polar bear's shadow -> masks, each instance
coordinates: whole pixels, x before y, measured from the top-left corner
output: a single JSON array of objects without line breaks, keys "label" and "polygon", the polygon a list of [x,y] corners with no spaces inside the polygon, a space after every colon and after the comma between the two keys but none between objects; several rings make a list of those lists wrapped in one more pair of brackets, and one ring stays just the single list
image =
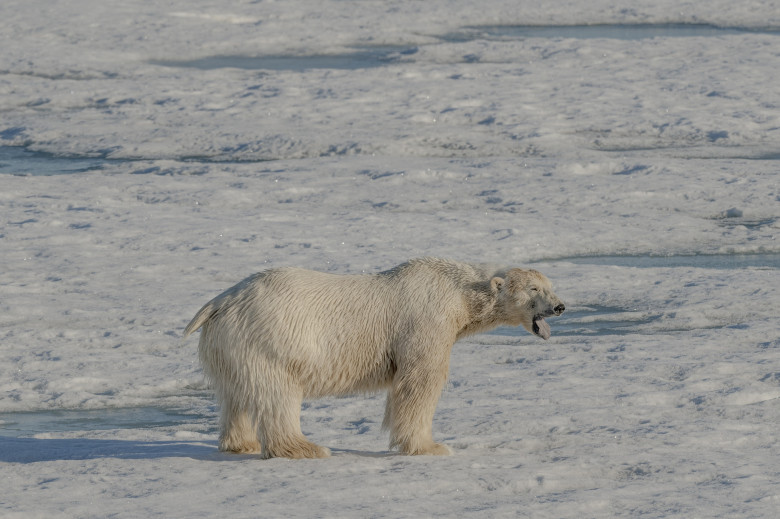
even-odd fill
[{"label": "polar bear's shadow", "polygon": [[[0,462],[24,464],[51,461],[105,459],[142,460],[175,457],[206,461],[219,461],[260,459],[259,454],[239,454],[219,452],[216,441],[147,441],[113,440],[85,438],[66,438],[56,439],[3,437],[0,447]],[[335,448],[330,450],[334,458],[356,457],[382,459],[393,458],[405,455],[395,451],[367,451]]]},{"label": "polar bear's shadow", "polygon": [[330,448],[332,457],[349,457],[353,456],[367,458],[375,458],[379,459],[384,458],[392,458],[402,456],[406,456],[397,451],[368,451],[348,449],[342,449]]}]

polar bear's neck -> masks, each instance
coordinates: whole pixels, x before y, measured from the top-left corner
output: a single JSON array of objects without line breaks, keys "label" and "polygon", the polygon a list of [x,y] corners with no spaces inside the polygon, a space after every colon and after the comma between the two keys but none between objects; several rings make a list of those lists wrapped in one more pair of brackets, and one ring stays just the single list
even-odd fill
[{"label": "polar bear's neck", "polygon": [[487,331],[496,327],[501,323],[501,317],[497,309],[497,299],[491,290],[490,279],[474,283],[465,289],[463,298],[467,309],[468,320],[458,333],[458,338],[474,334],[483,331]]},{"label": "polar bear's neck", "polygon": [[477,263],[467,263],[432,257],[425,257],[411,260],[380,275],[400,275],[404,272],[418,272],[422,271],[433,272],[435,277],[448,280],[460,295],[463,303],[461,310],[462,314],[455,319],[460,323],[457,333],[457,339],[466,336],[492,329],[503,323],[504,317],[501,313],[496,296],[491,287],[491,280],[496,276],[504,278],[509,269],[503,266]]}]

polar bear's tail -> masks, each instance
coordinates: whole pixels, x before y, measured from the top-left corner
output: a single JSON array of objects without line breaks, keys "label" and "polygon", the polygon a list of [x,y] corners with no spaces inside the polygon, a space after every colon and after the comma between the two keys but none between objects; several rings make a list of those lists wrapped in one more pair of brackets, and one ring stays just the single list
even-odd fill
[{"label": "polar bear's tail", "polygon": [[201,308],[184,330],[183,338],[200,328],[216,315],[229,309],[240,295],[250,285],[257,280],[263,277],[265,273],[259,273],[249,277],[215,297]]},{"label": "polar bear's tail", "polygon": [[209,302],[199,310],[187,326],[184,331],[183,337],[185,338],[198,329],[216,313],[217,307],[213,302]]}]

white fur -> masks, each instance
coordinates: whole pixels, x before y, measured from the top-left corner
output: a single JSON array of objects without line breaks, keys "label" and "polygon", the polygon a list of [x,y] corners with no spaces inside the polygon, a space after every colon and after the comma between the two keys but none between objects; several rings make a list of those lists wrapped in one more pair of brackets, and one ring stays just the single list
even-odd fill
[{"label": "white fur", "polygon": [[185,336],[202,327],[198,353],[205,372],[215,389],[221,408],[220,450],[239,452],[261,452],[264,457],[328,457],[329,450],[309,442],[300,431],[300,407],[305,398],[389,389],[383,425],[391,431],[391,445],[408,454],[449,454],[451,449],[432,440],[432,418],[447,375],[451,348],[458,338],[503,324],[522,325],[532,332],[534,316],[558,314],[564,309],[546,278],[536,271],[500,268],[433,258],[416,259],[379,274],[342,276],[294,268],[273,269],[247,278],[207,303],[186,327]]}]

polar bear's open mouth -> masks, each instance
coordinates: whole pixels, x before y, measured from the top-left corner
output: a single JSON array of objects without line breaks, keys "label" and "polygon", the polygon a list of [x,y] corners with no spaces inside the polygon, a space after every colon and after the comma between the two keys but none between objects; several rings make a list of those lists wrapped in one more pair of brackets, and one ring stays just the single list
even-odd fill
[{"label": "polar bear's open mouth", "polygon": [[534,334],[546,340],[550,337],[551,333],[550,326],[541,315],[536,315],[533,319],[532,330]]}]

